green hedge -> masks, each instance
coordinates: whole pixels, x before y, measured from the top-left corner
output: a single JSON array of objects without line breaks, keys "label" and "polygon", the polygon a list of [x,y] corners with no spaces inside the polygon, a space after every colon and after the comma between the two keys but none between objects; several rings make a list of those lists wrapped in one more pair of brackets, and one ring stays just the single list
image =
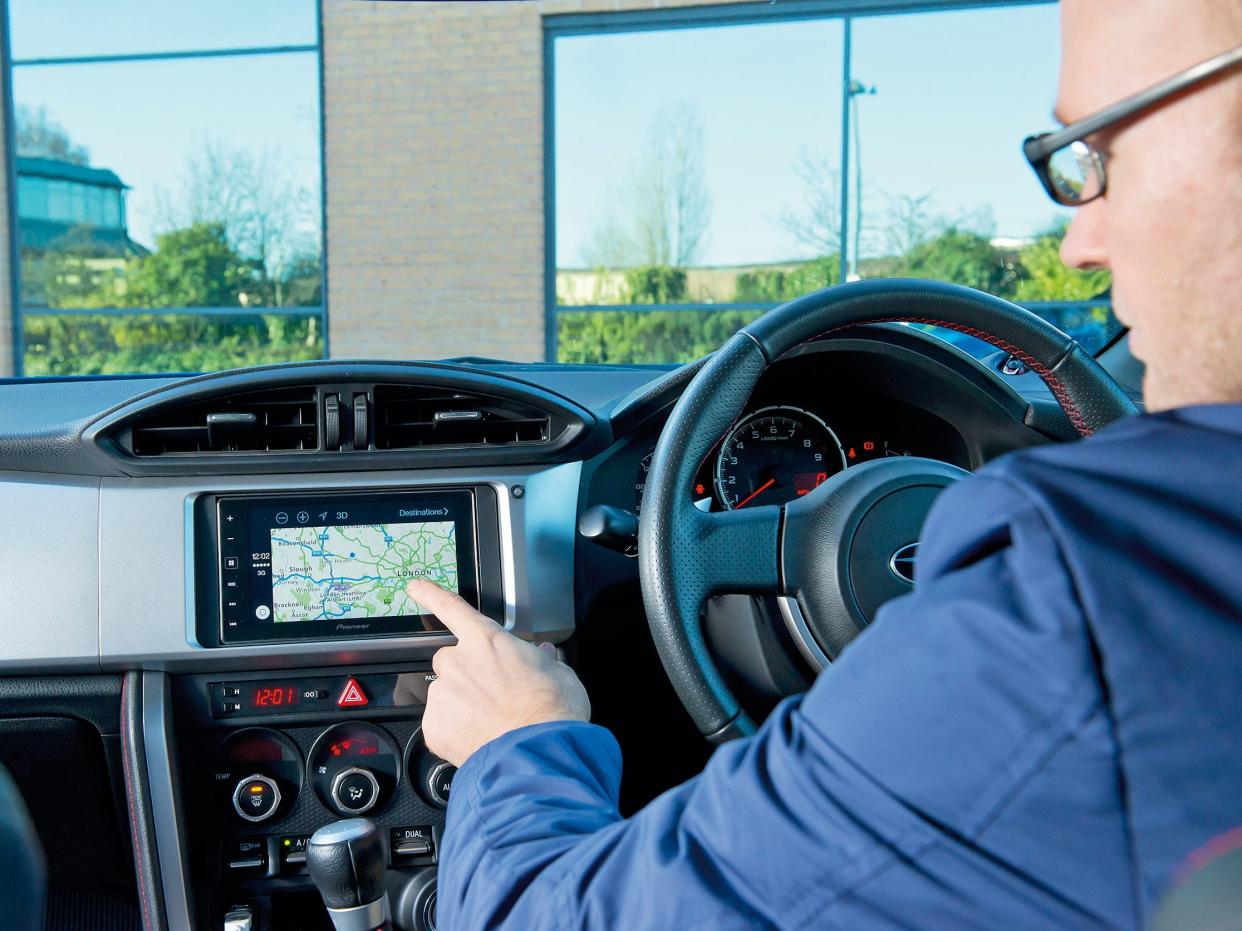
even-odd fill
[{"label": "green hedge", "polygon": [[120,374],[155,372],[198,372],[271,363],[323,358],[322,324],[318,316],[258,315],[242,317],[219,317],[150,313],[116,316],[89,314],[29,316],[24,319],[26,376]]}]

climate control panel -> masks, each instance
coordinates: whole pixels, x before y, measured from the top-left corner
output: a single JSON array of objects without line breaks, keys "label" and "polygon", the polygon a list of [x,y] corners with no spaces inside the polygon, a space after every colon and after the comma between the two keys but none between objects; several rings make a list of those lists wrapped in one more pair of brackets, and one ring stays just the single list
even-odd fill
[{"label": "climate control panel", "polygon": [[[315,822],[383,813],[391,806],[441,809],[447,808],[455,767],[427,751],[417,728],[400,728],[358,720],[336,723],[318,733],[303,752],[307,737],[304,727],[285,732],[271,727],[248,727],[226,734],[216,750],[211,776],[216,813],[227,821],[252,825],[282,821],[299,814],[299,821]],[[402,749],[399,730],[411,730]]]},{"label": "climate control panel", "polygon": [[179,676],[174,678],[174,718],[191,872],[199,890],[203,927],[219,926],[226,908],[239,902],[254,902],[255,914],[275,916],[257,925],[275,931],[306,927],[300,909],[323,909],[306,867],[306,842],[318,828],[344,818],[366,817],[381,827],[390,881],[397,887],[421,888],[433,879],[453,769],[428,751],[421,737],[420,724],[428,686],[435,678],[429,668],[391,665]]}]

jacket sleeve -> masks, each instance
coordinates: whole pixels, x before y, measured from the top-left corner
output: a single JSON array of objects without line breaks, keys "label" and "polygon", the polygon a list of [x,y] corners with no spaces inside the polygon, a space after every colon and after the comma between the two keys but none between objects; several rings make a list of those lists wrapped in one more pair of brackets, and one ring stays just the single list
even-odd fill
[{"label": "jacket sleeve", "polygon": [[[591,724],[563,722],[532,726],[503,735],[469,758],[456,775],[441,856],[438,907],[442,929],[665,928],[859,927],[863,918],[887,913],[941,915],[946,926],[969,927],[990,892],[1011,894],[1015,882],[1002,853],[988,848],[988,833],[1015,802],[1033,832],[1047,813],[1024,791],[1062,755],[1090,751],[1075,777],[1091,785],[1082,806],[1107,821],[1116,778],[1102,772],[1096,797],[1095,769],[1109,766],[1090,649],[1071,583],[1035,507],[1001,482],[975,478],[950,491],[928,525],[915,593],[893,602],[806,695],[782,702],[755,737],[721,746],[699,776],[667,792],[627,820],[617,812],[621,753],[609,732]],[[1092,841],[1080,842],[1085,866],[1066,861],[1069,888],[1049,890],[1039,871],[1043,851],[1026,851],[1020,892],[1002,913],[1038,925],[1072,926],[1099,918],[1076,892],[1102,870],[1126,869]],[[962,899],[959,884],[985,890]]]}]

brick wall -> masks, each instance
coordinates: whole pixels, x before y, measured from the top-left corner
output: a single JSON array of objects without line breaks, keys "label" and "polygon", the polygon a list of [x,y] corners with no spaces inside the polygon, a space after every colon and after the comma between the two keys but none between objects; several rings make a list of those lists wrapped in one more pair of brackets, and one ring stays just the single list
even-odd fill
[{"label": "brick wall", "polygon": [[502,3],[366,3],[353,0],[329,0],[324,5],[325,102],[330,343],[333,357],[431,358],[471,353],[526,360],[543,358],[542,75],[540,13],[535,5]]},{"label": "brick wall", "polygon": [[429,358],[468,354],[527,360],[544,357],[544,282],[542,16],[547,14],[688,5],[647,0],[545,0],[541,2],[362,2],[358,0],[326,0],[323,5],[330,343],[332,357]]}]

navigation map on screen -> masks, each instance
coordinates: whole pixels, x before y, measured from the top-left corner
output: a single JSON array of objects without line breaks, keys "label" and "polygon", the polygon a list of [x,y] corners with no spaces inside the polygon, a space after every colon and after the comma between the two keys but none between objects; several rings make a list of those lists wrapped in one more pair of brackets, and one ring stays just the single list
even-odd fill
[{"label": "navigation map on screen", "polygon": [[408,597],[404,587],[409,580],[421,576],[453,591],[459,591],[457,547],[453,520],[365,525],[276,527],[271,529],[272,620],[276,623],[420,615],[431,613]]}]

